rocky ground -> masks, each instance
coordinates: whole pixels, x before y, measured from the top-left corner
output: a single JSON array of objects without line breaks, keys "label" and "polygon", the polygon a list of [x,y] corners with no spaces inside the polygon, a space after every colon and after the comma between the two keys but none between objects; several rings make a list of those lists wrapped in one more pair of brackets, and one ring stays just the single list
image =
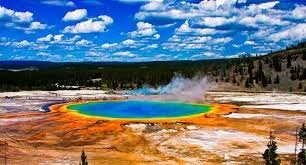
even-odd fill
[{"label": "rocky ground", "polygon": [[275,134],[283,164],[289,164],[294,152],[295,134],[296,127],[306,120],[305,106],[306,102],[306,96],[284,93],[255,93],[233,92],[207,92],[205,98],[205,102],[220,107],[222,113],[211,114],[191,119],[148,122],[142,121],[109,121],[82,117],[58,110],[61,106],[53,105],[54,111],[44,113],[42,106],[48,103],[93,99],[124,99],[125,96],[108,94],[103,91],[67,91],[47,92],[38,91],[32,92],[0,93],[0,164],[4,162],[4,142],[9,143],[6,148],[8,164],[78,164],[81,151],[85,149],[90,164],[214,164],[262,164],[261,154],[264,150],[268,139],[269,131],[273,130]]}]

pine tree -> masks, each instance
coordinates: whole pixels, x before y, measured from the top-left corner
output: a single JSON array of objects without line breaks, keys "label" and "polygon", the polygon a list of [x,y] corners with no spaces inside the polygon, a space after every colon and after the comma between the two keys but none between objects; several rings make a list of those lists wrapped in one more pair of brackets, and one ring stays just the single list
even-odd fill
[{"label": "pine tree", "polygon": [[268,78],[268,84],[272,84],[272,80],[270,75]]},{"label": "pine tree", "polygon": [[279,84],[280,80],[279,79],[278,73],[276,77],[274,80],[274,84]]},{"label": "pine tree", "polygon": [[298,89],[302,89],[303,87],[302,83],[300,82],[298,86]]},{"label": "pine tree", "polygon": [[273,64],[275,71],[280,72],[282,71],[281,59],[279,57],[275,56],[272,58]]},{"label": "pine tree", "polygon": [[291,66],[291,56],[289,54],[287,57],[287,68],[290,68]]},{"label": "pine tree", "polygon": [[233,76],[233,82],[232,80],[233,84],[236,84],[237,83],[236,78],[237,77]]},{"label": "pine tree", "polygon": [[265,87],[266,87],[268,83],[267,79],[263,73],[262,80],[262,86]]},{"label": "pine tree", "polygon": [[304,51],[302,59],[305,60],[306,60],[306,51]]},{"label": "pine tree", "polygon": [[81,161],[80,165],[88,165],[87,158],[86,154],[85,153],[84,148],[81,155]]},{"label": "pine tree", "polygon": [[247,78],[247,80],[245,82],[245,87],[248,88],[250,87],[249,80],[249,78]]},{"label": "pine tree", "polygon": [[299,140],[302,144],[301,149],[301,151],[302,152],[298,153],[297,158],[298,158],[297,160],[297,164],[300,165],[305,165],[306,163],[306,151],[305,147],[306,143],[306,127],[305,123],[303,123],[301,128],[298,134]]},{"label": "pine tree", "polygon": [[272,131],[270,131],[270,135],[268,144],[267,145],[268,148],[265,150],[264,154],[262,154],[264,161],[265,159],[265,164],[268,165],[280,165],[281,161],[277,153],[276,154],[277,147],[275,139],[274,141],[275,137],[272,135]]},{"label": "pine tree", "polygon": [[305,165],[306,163],[306,149],[301,149],[301,151],[302,152],[298,153],[298,159],[297,164],[300,165]]},{"label": "pine tree", "polygon": [[263,62],[259,61],[258,73],[258,77],[261,82],[262,78],[263,73],[264,75],[263,68],[262,63]]}]

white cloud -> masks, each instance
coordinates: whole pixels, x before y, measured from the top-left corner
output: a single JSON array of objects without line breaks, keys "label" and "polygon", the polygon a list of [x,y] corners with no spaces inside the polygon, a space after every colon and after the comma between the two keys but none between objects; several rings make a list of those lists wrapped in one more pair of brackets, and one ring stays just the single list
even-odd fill
[{"label": "white cloud", "polygon": [[43,52],[39,52],[35,55],[40,56],[47,57],[51,57],[51,54]]},{"label": "white cloud", "polygon": [[[76,35],[70,38],[64,38],[64,36],[63,34],[51,35],[53,34],[48,34],[47,36],[36,39],[37,43],[47,42],[51,44],[69,45],[76,44],[78,46],[85,46],[90,45],[93,43],[91,42],[87,42],[87,40],[80,40],[82,36]],[[66,45],[65,49],[69,50],[73,50],[72,48],[68,48]]]},{"label": "white cloud", "polygon": [[227,37],[223,38],[214,38],[212,42],[214,44],[225,44],[232,41],[233,39],[230,37]]},{"label": "white cloud", "polygon": [[76,6],[75,5],[75,3],[71,1],[69,1],[65,3],[65,6],[72,7]]},{"label": "white cloud", "polygon": [[259,14],[254,17],[245,17],[240,20],[239,23],[243,24],[247,26],[257,27],[263,25],[261,24],[268,25],[275,25],[282,26],[291,24],[287,21],[284,21],[280,19],[282,18],[278,18],[274,16],[270,16],[261,14]]},{"label": "white cloud", "polygon": [[96,18],[92,18],[86,21],[80,22],[73,26],[69,26],[65,27],[63,32],[66,33],[86,33],[101,32],[105,32],[106,30],[106,26],[111,24],[113,23],[113,19],[111,17],[104,15],[102,15]]},{"label": "white cloud", "polygon": [[39,22],[32,22],[30,25],[29,30],[43,30],[47,28],[47,24],[43,24]]},{"label": "white cloud", "polygon": [[129,51],[120,51],[122,52],[118,52],[114,53],[115,56],[119,56],[130,57],[134,57],[137,55],[135,54],[134,54]]},{"label": "white cloud", "polygon": [[199,3],[199,7],[201,10],[205,10],[212,11],[217,9],[217,6],[216,1],[212,1],[204,0]]},{"label": "white cloud", "polygon": [[159,39],[160,37],[160,35],[159,34],[156,34],[153,36],[155,39]]},{"label": "white cloud", "polygon": [[188,21],[185,21],[185,23],[181,25],[177,30],[176,28],[176,33],[181,34],[187,34],[189,33],[197,35],[212,35],[217,33],[217,30],[216,30],[212,28],[191,28]]},{"label": "white cloud", "polygon": [[65,35],[61,34],[57,34],[59,35],[55,35],[53,36],[54,42],[58,42],[62,41],[62,37]]},{"label": "white cloud", "polygon": [[73,1],[59,0],[45,0],[40,3],[48,5],[60,6],[75,7],[75,3]]},{"label": "white cloud", "polygon": [[142,50],[154,49],[158,48],[158,44],[152,44],[150,45],[149,45],[141,49]]},{"label": "white cloud", "polygon": [[52,34],[48,34],[47,36],[43,37],[37,39],[38,42],[47,42],[52,41],[50,40],[54,37],[53,36]]},{"label": "white cloud", "polygon": [[106,44],[102,44],[101,47],[104,49],[108,49],[113,48],[119,45],[116,43],[104,43]]},{"label": "white cloud", "polygon": [[9,18],[14,22],[18,22],[22,23],[31,22],[33,19],[33,13],[29,12],[30,11],[23,12],[19,12],[0,6],[0,20],[4,18],[4,20],[7,16]]},{"label": "white cloud", "polygon": [[292,14],[293,18],[298,19],[306,19],[306,6],[296,6],[296,7],[292,12]]},{"label": "white cloud", "polygon": [[87,15],[87,10],[85,9],[75,9],[77,10],[67,12],[63,18],[63,21],[77,21],[82,19],[86,17]]},{"label": "white cloud", "polygon": [[135,3],[144,2],[148,2],[151,0],[118,0],[119,2],[128,3]]},{"label": "white cloud", "polygon": [[18,48],[27,47],[32,45],[32,43],[31,43],[26,40],[23,40],[19,42],[14,42],[12,45]]},{"label": "white cloud", "polygon": [[[240,37],[245,37],[249,39],[245,44],[253,44],[261,43],[270,48],[276,48],[276,45],[265,45],[272,40],[276,42],[283,42],[277,44],[282,46],[282,43],[289,44],[288,39],[292,42],[305,39],[305,30],[300,20],[306,19],[306,6],[298,5],[294,9],[280,9],[275,6],[282,2],[276,0],[263,3],[256,3],[250,4],[245,0],[203,0],[198,3],[191,1],[178,2],[158,0],[153,0],[140,7],[140,11],[135,14],[135,18],[142,22],[153,22],[156,27],[179,22],[178,20],[183,20],[186,22],[176,29],[174,35],[169,40],[162,44],[163,48],[172,51],[192,50],[205,49],[218,52],[228,48],[224,45],[232,42],[237,33]],[[241,8],[236,6],[237,2],[241,4]],[[236,47],[240,47],[240,45],[234,43]],[[251,50],[255,50],[254,45]],[[297,36],[298,32],[301,35]]]},{"label": "white cloud", "polygon": [[88,41],[88,40],[83,39],[81,40],[76,42],[76,45],[79,46],[89,46],[94,43],[92,41]]},{"label": "white cloud", "polygon": [[128,33],[131,37],[135,38],[136,37],[146,37],[151,36],[157,33],[157,30],[156,32],[155,28],[152,24],[145,22],[138,22],[137,25],[137,30],[132,32]]},{"label": "white cloud", "polygon": [[243,43],[246,45],[253,45],[257,44],[253,41],[248,40]]},{"label": "white cloud", "polygon": [[299,41],[306,38],[306,23],[301,23],[284,30],[276,32],[277,33],[272,34],[268,37],[269,39],[275,42],[277,42],[281,40],[297,40]]},{"label": "white cloud", "polygon": [[33,20],[33,13],[27,11],[25,12],[15,12],[14,15],[17,19],[16,21],[19,22],[29,22]]},{"label": "white cloud", "polygon": [[210,27],[215,27],[231,23],[236,21],[237,19],[237,17],[230,18],[228,19],[229,18],[219,17],[201,17],[198,21],[197,19],[197,24]]},{"label": "white cloud", "polygon": [[254,4],[250,5],[249,9],[250,8],[266,9],[271,9],[272,8],[280,2],[278,1],[271,1],[273,2],[269,2],[261,3],[257,5]]},{"label": "white cloud", "polygon": [[72,42],[72,43],[80,39],[82,37],[79,35],[75,35],[75,36],[69,39],[67,39],[67,42]]},{"label": "white cloud", "polygon": [[135,44],[135,41],[130,39],[128,39],[124,41],[121,43],[124,45],[131,45]]},{"label": "white cloud", "polygon": [[101,57],[105,56],[105,54],[100,52],[94,51],[89,51],[86,53],[86,57]]},{"label": "white cloud", "polygon": [[150,2],[146,4],[141,7],[142,10],[151,11],[164,10],[165,8],[165,4],[164,6],[163,0],[151,0]]},{"label": "white cloud", "polygon": [[31,22],[33,21],[33,13],[32,13],[28,11],[22,12],[16,11],[0,6],[0,22],[4,22],[4,26],[20,30],[22,30],[26,33],[32,33],[36,30],[42,30],[48,28],[48,25],[42,23],[38,21]]}]

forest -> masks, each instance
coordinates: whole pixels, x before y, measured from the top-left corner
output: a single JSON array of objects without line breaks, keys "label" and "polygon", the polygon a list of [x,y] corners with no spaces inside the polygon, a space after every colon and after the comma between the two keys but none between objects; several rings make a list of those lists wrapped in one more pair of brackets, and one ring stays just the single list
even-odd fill
[{"label": "forest", "polygon": [[[163,84],[167,84],[175,74],[180,74],[185,77],[189,78],[200,75],[208,76],[210,80],[217,82],[223,82],[244,88],[267,88],[272,85],[277,88],[277,84],[286,85],[281,83],[282,82],[293,84],[292,88],[282,90],[301,91],[306,90],[305,86],[306,72],[306,42],[302,42],[296,45],[277,52],[272,52],[266,55],[260,56],[252,56],[248,53],[242,54],[239,57],[230,59],[219,59],[192,61],[167,61],[145,62],[132,63],[114,62],[65,62],[61,63],[38,61],[0,61],[0,91],[38,90],[78,89],[88,87],[93,87],[97,89],[133,89],[148,85],[155,87]],[[77,88],[72,88],[72,86],[77,86]]]}]

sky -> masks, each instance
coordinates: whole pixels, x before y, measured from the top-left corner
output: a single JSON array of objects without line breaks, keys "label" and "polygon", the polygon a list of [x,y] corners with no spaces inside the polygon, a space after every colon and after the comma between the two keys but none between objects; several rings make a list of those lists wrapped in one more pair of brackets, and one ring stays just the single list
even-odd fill
[{"label": "sky", "polygon": [[306,0],[300,0],[170,0],[0,0],[0,60],[33,60],[62,62],[67,61],[120,61],[125,62],[179,60],[192,60],[236,57],[243,53],[249,53],[253,55],[259,55],[282,49],[306,40]]}]

